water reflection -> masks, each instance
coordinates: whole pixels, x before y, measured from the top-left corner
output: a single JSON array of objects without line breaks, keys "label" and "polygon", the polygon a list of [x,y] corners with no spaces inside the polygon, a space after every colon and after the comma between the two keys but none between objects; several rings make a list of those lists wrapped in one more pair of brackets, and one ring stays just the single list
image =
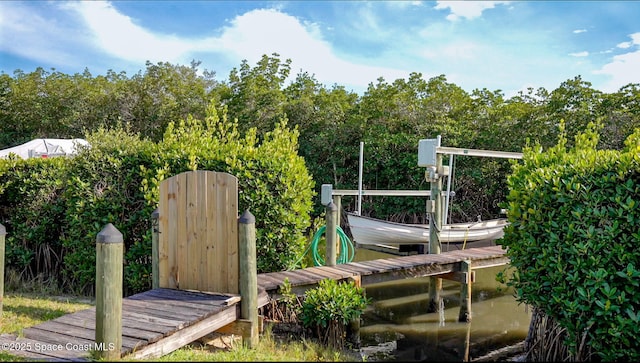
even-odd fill
[{"label": "water reflection", "polygon": [[[513,295],[513,290],[494,280],[497,274],[504,270],[504,266],[476,270],[476,280],[472,287],[472,321],[468,323],[458,323],[460,300],[460,284],[443,279],[443,290],[441,294],[444,306],[443,314],[433,313],[426,313],[428,301],[429,278],[414,278],[366,286],[366,293],[373,301],[362,318],[360,333],[361,342],[366,351],[375,351],[375,347],[390,351],[391,355],[386,360],[409,361],[468,361],[485,355],[495,350],[523,341],[526,337],[531,317],[530,311],[523,305],[517,303]],[[357,249],[355,261],[362,261],[379,258],[396,257],[384,253]]]}]

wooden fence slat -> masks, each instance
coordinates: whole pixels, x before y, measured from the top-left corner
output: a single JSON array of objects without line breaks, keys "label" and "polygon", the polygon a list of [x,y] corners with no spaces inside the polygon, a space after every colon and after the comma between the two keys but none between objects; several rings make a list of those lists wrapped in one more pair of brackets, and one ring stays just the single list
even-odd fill
[{"label": "wooden fence slat", "polygon": [[177,184],[177,220],[175,221],[177,233],[177,264],[176,268],[177,272],[177,288],[186,288],[186,286],[188,278],[185,272],[189,262],[188,257],[188,253],[187,222],[187,193],[188,191],[187,176],[190,172],[186,172],[177,175],[175,180]]},{"label": "wooden fence slat", "polygon": [[207,234],[207,227],[208,209],[210,208],[207,196],[208,190],[207,186],[211,181],[211,173],[197,173],[197,199],[198,203],[197,226],[198,246],[196,247],[197,255],[197,272],[195,279],[197,282],[198,290],[208,291],[207,250],[207,246],[210,238]]},{"label": "wooden fence slat", "polygon": [[169,262],[168,260],[170,252],[168,246],[168,242],[169,238],[168,231],[169,230],[168,221],[171,217],[169,211],[169,199],[175,199],[175,195],[169,189],[170,185],[166,182],[161,182],[159,189],[158,223],[158,275],[159,287],[169,287]]},{"label": "wooden fence slat", "polygon": [[224,188],[224,175],[216,175],[215,179],[214,188],[208,196],[210,198],[210,202],[214,207],[216,211],[215,225],[213,229],[213,235],[215,246],[215,270],[213,273],[215,280],[215,288],[221,291],[229,290],[227,281],[228,265],[227,257],[228,245],[220,242],[225,240],[225,213],[227,213],[223,192]]},{"label": "wooden fence slat", "polygon": [[229,246],[227,253],[228,270],[227,281],[229,282],[228,291],[235,294],[239,294],[240,266],[239,245],[238,240],[238,182],[236,177],[230,174],[224,174],[222,184],[225,196],[225,201],[227,208],[225,219],[225,244]]},{"label": "wooden fence slat", "polygon": [[186,186],[185,197],[185,232],[186,250],[183,251],[186,262],[180,265],[180,270],[182,271],[180,289],[198,289],[198,271],[200,259],[198,228],[197,224],[198,222],[199,206],[197,184],[198,180],[197,176],[201,174],[197,172],[190,172],[185,174],[185,182]]},{"label": "wooden fence slat", "polygon": [[167,228],[165,232],[168,255],[167,261],[168,275],[167,285],[162,287],[178,288],[178,263],[177,259],[178,243],[178,234],[177,223],[179,218],[178,214],[179,192],[179,186],[176,178],[173,178],[168,181],[168,197],[167,201],[168,215]]},{"label": "wooden fence slat", "polygon": [[218,289],[225,291],[216,283],[218,279],[217,275],[221,272],[218,269],[220,260],[216,260],[219,253],[219,248],[215,234],[217,226],[216,222],[219,216],[218,206],[214,203],[216,202],[208,197],[214,195],[217,187],[218,186],[217,173],[214,175],[209,175],[206,188],[207,201],[206,222],[206,233],[207,237],[205,245],[205,252],[203,255],[209,263],[207,263],[205,271],[206,287],[206,291],[214,292]]},{"label": "wooden fence slat", "polygon": [[[232,265],[229,259],[233,246],[229,243],[221,243],[221,241],[226,241],[228,242],[232,235],[228,221],[229,205],[229,199],[227,193],[228,181],[225,177],[225,174],[220,174],[216,176],[216,187],[215,194],[211,196],[214,197],[220,214],[218,218],[218,227],[215,234],[218,242],[221,246],[219,250],[221,259],[223,262],[224,269],[220,273],[220,284],[224,291],[230,291],[233,285],[229,278],[234,273],[231,271]],[[234,224],[237,224],[238,215],[233,216]]]}]

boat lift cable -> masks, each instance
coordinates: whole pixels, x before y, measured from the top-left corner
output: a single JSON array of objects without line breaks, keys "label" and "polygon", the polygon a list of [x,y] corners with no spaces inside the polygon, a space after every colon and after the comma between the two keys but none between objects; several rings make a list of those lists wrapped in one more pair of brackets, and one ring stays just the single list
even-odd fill
[{"label": "boat lift cable", "polygon": [[[335,263],[342,264],[352,262],[355,255],[355,248],[353,243],[339,225],[336,229],[340,242],[340,253]],[[312,257],[315,266],[322,266],[326,263],[319,249],[320,240],[326,229],[326,225],[322,225],[315,234],[311,243],[310,247],[312,250]]]}]

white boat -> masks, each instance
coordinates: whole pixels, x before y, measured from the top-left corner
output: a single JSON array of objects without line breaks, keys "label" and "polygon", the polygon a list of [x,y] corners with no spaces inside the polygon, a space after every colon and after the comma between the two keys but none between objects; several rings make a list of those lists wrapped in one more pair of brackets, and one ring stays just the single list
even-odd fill
[{"label": "white boat", "polygon": [[[409,224],[392,222],[358,215],[353,213],[347,213],[349,227],[354,241],[361,245],[405,245],[428,244],[430,238],[429,225],[421,224]],[[503,229],[508,223],[506,219],[501,218],[482,221],[463,223],[455,223],[444,225],[440,234],[440,240],[442,244],[448,243],[457,244],[461,247],[480,247],[473,244],[475,242],[490,242],[503,237]]]}]

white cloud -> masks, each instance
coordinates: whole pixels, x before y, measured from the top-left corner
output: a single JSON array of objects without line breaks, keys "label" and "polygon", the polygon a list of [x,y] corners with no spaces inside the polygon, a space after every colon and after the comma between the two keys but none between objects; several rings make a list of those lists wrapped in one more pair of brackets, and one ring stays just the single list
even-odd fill
[{"label": "white cloud", "polygon": [[251,64],[257,62],[263,54],[279,53],[282,59],[292,58],[292,71],[293,75],[301,69],[315,75],[320,82],[328,84],[338,83],[342,85],[359,87],[362,91],[372,81],[381,76],[388,77],[394,79],[408,76],[408,72],[389,68],[359,65],[339,58],[335,55],[329,44],[321,38],[320,30],[316,24],[308,23],[302,23],[295,17],[273,10],[260,9],[251,11],[237,17],[231,21],[230,26],[224,28],[223,34],[219,38],[208,40],[217,44],[216,48],[221,51],[234,53],[238,59],[246,59]]},{"label": "white cloud", "polygon": [[587,32],[587,30],[585,29],[577,29],[572,32],[575,34],[577,34]]},{"label": "white cloud", "polygon": [[640,45],[640,32],[638,33],[634,33],[629,35],[632,41],[622,42],[616,45],[616,47],[623,49],[627,49],[633,46],[634,45]]},{"label": "white cloud", "polygon": [[450,13],[446,18],[451,21],[456,21],[461,18],[472,19],[481,16],[484,10],[491,9],[500,4],[506,5],[510,3],[510,1],[465,1],[437,1],[437,4],[434,8],[438,10],[450,8]]},{"label": "white cloud", "polygon": [[616,47],[623,49],[625,49],[630,48],[633,44],[633,42],[629,41],[627,42],[623,42],[616,45]]},{"label": "white cloud", "polygon": [[569,53],[570,56],[577,57],[586,57],[590,54],[589,53],[588,51],[583,51],[581,52]]},{"label": "white cloud", "polygon": [[198,47],[193,40],[181,39],[176,36],[152,33],[134,23],[130,17],[120,14],[109,2],[97,1],[82,1],[75,3],[68,3],[69,8],[78,12],[84,20],[95,38],[96,45],[104,51],[114,57],[136,62],[143,62],[149,60],[153,62],[162,61],[174,62],[184,60],[186,55]]},{"label": "white cloud", "polygon": [[[77,58],[65,50],[86,41],[80,26],[70,18],[64,21],[48,16],[43,16],[33,11],[27,6],[19,2],[0,2],[0,28],[2,32],[0,39],[0,47],[2,51],[40,62],[47,62],[57,64],[72,64],[77,63]],[[65,35],[67,34],[74,34],[73,38]]]},{"label": "white cloud", "polygon": [[282,60],[292,59],[292,77],[301,69],[315,75],[319,81],[329,85],[335,83],[361,91],[372,81],[381,76],[391,79],[408,77],[409,72],[390,68],[361,65],[338,58],[327,42],[323,40],[318,24],[303,21],[274,9],[259,9],[250,11],[236,17],[221,29],[220,36],[196,39],[181,38],[173,35],[154,33],[136,24],[135,20],[118,12],[109,2],[86,1],[68,4],[68,8],[78,12],[89,28],[93,37],[93,46],[116,58],[141,64],[146,61],[156,62],[189,63],[195,53],[201,55],[212,54],[228,57],[235,65],[246,59],[251,66],[265,54],[279,53]]},{"label": "white cloud", "polygon": [[[631,83],[640,83],[640,49],[635,49],[637,50],[614,56],[611,62],[605,65],[600,69],[593,72],[595,74],[599,74],[608,75],[610,78],[608,82],[602,87],[604,92],[615,92],[621,87]],[[631,34],[628,36],[632,39],[630,42],[620,43],[626,45],[621,48],[619,43],[618,48],[628,49],[634,46],[638,47],[640,44],[640,32],[638,33]]]}]

